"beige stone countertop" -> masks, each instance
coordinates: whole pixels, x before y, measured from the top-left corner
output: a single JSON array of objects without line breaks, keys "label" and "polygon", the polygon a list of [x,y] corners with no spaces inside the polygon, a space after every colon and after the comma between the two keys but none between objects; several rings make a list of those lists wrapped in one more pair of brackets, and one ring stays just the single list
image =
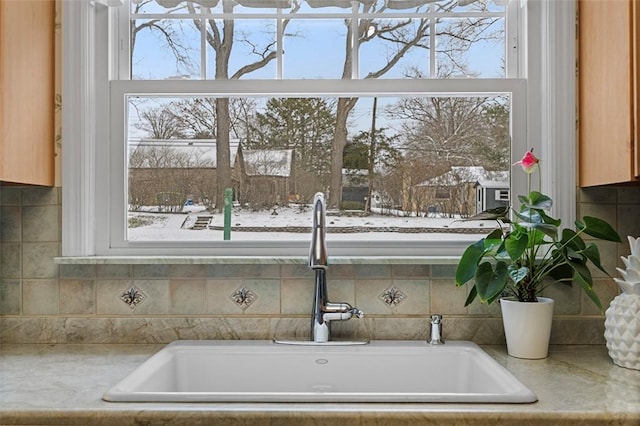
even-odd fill
[{"label": "beige stone countertop", "polygon": [[[549,358],[542,360],[522,360],[508,357],[503,346],[483,346],[485,350],[537,394],[539,401],[532,404],[453,404],[431,403],[110,403],[101,400],[102,394],[164,345],[99,344],[91,345],[22,345],[5,344],[0,347],[0,424],[79,425],[235,425],[294,425],[298,426],[339,424],[372,425],[519,425],[640,425],[640,371],[626,369],[613,365],[604,346],[583,346],[565,345],[551,346]],[[373,370],[371,374],[387,374]]]}]

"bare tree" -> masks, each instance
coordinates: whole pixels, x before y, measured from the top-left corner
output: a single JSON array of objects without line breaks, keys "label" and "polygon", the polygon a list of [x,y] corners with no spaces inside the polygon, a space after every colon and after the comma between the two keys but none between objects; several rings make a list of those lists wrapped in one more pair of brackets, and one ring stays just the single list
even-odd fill
[{"label": "bare tree", "polygon": [[[386,63],[374,71],[369,72],[365,78],[370,79],[379,78],[394,68],[409,51],[416,49],[429,50],[429,37],[447,36],[450,41],[449,46],[444,47],[436,53],[446,52],[445,56],[460,62],[459,54],[467,50],[471,44],[484,39],[495,38],[490,29],[497,19],[488,17],[468,18],[459,25],[439,26],[429,18],[391,20],[361,19],[357,29],[358,48],[376,39],[385,42],[388,47]],[[341,185],[342,153],[347,141],[347,121],[350,113],[356,105],[358,98],[340,98],[337,105],[336,122],[336,129],[333,141],[331,175],[331,189],[328,202],[332,206],[337,206],[341,198]],[[359,53],[353,50],[351,44],[352,28],[347,24],[347,33],[345,49],[345,59],[342,76],[343,79],[351,79],[353,56]],[[375,2],[363,2],[361,7],[365,13],[382,12],[388,5]],[[458,6],[458,0],[451,0],[436,4],[441,11],[449,11]]]},{"label": "bare tree", "polygon": [[148,137],[152,139],[164,140],[176,137],[181,137],[184,126],[182,120],[177,117],[166,109],[159,107],[150,107],[139,112],[141,120],[137,125],[138,128],[146,132]]},{"label": "bare tree", "polygon": [[[230,56],[234,45],[235,29],[235,23],[234,19],[206,20],[206,26],[202,20],[194,19],[193,23],[197,29],[206,31],[206,40],[215,52],[215,80],[238,79],[245,75],[262,68],[276,58],[275,39],[259,47],[246,37],[239,41],[249,46],[256,60],[241,67],[230,75]],[[216,128],[217,186],[219,190],[215,197],[217,209],[221,211],[223,204],[223,189],[231,187],[230,142],[231,119],[229,98],[215,98]],[[235,2],[224,1],[222,8],[224,14],[232,14]],[[186,2],[187,7],[190,13],[196,13],[196,8],[192,2]],[[206,7],[201,4],[199,9],[202,13],[210,11],[210,7]],[[293,13],[299,9],[299,4],[294,7]],[[282,28],[286,28],[288,20],[286,20]]]},{"label": "bare tree", "polygon": [[[144,31],[148,31],[157,36],[161,45],[165,46],[171,51],[176,63],[176,68],[179,74],[182,69],[192,73],[193,67],[193,62],[189,55],[189,48],[181,39],[180,34],[183,34],[180,21],[167,19],[154,18],[150,19],[133,21],[130,27],[130,43],[131,59],[134,60],[134,53],[139,34]],[[154,0],[143,0],[134,2],[133,13],[140,13],[149,4],[154,2]],[[174,13],[185,7],[181,5],[175,4],[166,4],[170,9],[166,13]]]}]

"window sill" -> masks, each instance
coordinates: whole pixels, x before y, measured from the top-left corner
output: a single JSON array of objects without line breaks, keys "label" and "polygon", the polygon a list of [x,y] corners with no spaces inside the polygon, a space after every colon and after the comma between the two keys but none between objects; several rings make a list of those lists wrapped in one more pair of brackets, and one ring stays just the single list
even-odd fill
[{"label": "window sill", "polygon": [[[68,257],[58,257],[54,258],[55,263],[60,264],[170,264],[298,264],[306,264],[308,260],[306,256],[277,257],[271,256],[230,256],[226,257],[220,256],[70,256]],[[329,257],[330,264],[449,264],[458,264],[460,256],[406,256],[390,257],[378,256],[342,257]]]}]

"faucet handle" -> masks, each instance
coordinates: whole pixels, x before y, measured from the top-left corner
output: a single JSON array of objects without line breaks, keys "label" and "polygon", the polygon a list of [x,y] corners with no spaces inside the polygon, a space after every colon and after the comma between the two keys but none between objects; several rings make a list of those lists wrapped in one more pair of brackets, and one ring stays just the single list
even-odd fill
[{"label": "faucet handle", "polygon": [[363,311],[359,310],[360,309],[353,307],[350,311],[350,313],[358,318],[363,318],[365,315]]}]

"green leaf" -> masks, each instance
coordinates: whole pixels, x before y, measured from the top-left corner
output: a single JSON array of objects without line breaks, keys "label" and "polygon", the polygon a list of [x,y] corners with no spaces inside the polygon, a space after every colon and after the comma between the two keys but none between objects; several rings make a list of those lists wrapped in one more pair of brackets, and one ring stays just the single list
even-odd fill
[{"label": "green leaf", "polygon": [[540,212],[541,215],[543,219],[543,222],[547,224],[551,224],[556,226],[560,226],[561,225],[561,221],[560,219],[556,219],[550,216],[543,212]]},{"label": "green leaf", "polygon": [[561,243],[566,245],[576,251],[582,250],[587,247],[583,240],[578,235],[575,231],[567,228],[562,231]]},{"label": "green leaf", "polygon": [[457,286],[462,286],[474,277],[476,273],[477,266],[479,262],[485,254],[485,238],[484,238],[467,247],[463,254],[457,267],[455,277]]},{"label": "green leaf", "polygon": [[547,210],[551,209],[553,203],[552,199],[548,196],[541,193],[537,191],[532,191],[529,195],[530,207],[538,209]]},{"label": "green leaf", "polygon": [[557,281],[564,281],[571,280],[575,273],[573,268],[569,264],[563,263],[556,266],[550,270],[548,275]]},{"label": "green leaf", "polygon": [[596,244],[590,243],[580,252],[583,254],[600,270],[609,276],[610,275],[604,268],[601,264],[601,260],[599,250]]},{"label": "green leaf", "polygon": [[485,237],[485,240],[501,240],[503,236],[503,231],[500,229],[496,229],[491,232]]},{"label": "green leaf", "polygon": [[589,235],[603,240],[617,242],[621,242],[621,239],[618,233],[605,221],[601,219],[588,216],[583,217],[584,225],[576,220],[576,225],[580,230],[579,224],[583,226],[582,230]]},{"label": "green leaf", "polygon": [[486,304],[489,305],[496,301],[497,299],[501,298],[504,294],[504,290],[503,290],[492,297],[488,299],[487,298]]},{"label": "green leaf", "polygon": [[[542,223],[538,223],[536,224],[532,224],[531,227],[533,229],[538,230],[552,238],[554,240],[556,240],[557,236],[557,228],[556,226],[552,224]],[[541,241],[537,241],[537,244],[541,244],[543,242]]]},{"label": "green leaf", "polygon": [[502,293],[507,284],[508,276],[508,272],[506,263],[502,261],[496,262],[495,270],[489,262],[484,262],[478,266],[475,277],[476,288],[481,301],[486,302]]},{"label": "green leaf", "polygon": [[475,284],[471,289],[469,295],[468,295],[464,305],[465,307],[471,304],[475,299],[477,295],[477,292]]},{"label": "green leaf", "polygon": [[518,233],[516,234],[511,234],[508,238],[504,240],[505,246],[506,251],[511,259],[514,261],[521,257],[527,247],[528,243],[528,237],[526,233]]},{"label": "green leaf", "polygon": [[461,219],[461,221],[489,220],[498,220],[506,223],[510,223],[507,215],[509,208],[508,206],[502,206],[491,209],[488,209],[468,218]]},{"label": "green leaf", "polygon": [[596,306],[601,314],[603,314],[604,310],[600,301],[597,295],[593,290],[591,283],[586,281],[580,276],[576,275],[574,279],[581,287]]},{"label": "green leaf", "polygon": [[533,224],[544,223],[542,216],[537,210],[524,207],[520,212],[514,211],[515,216],[522,221],[519,225],[527,226],[526,223]]},{"label": "green leaf", "polygon": [[545,244],[545,233],[541,231],[534,228],[532,228],[529,233],[529,241],[530,247],[532,247]]},{"label": "green leaf", "polygon": [[589,269],[586,265],[586,260],[579,261],[572,259],[568,260],[569,265],[573,268],[577,275],[578,275],[588,283],[591,285],[592,281],[592,277],[591,273]]},{"label": "green leaf", "polygon": [[523,280],[529,273],[529,268],[525,267],[524,266],[519,268],[512,264],[508,266],[508,269],[509,275],[514,282],[516,284]]}]

